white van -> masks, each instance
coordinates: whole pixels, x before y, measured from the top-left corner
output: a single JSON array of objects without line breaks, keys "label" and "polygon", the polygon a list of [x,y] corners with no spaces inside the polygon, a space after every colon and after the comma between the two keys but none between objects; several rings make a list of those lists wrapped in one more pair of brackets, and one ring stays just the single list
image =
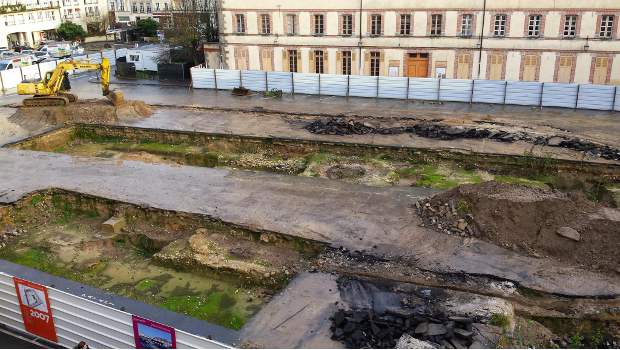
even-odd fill
[{"label": "white van", "polygon": [[20,55],[0,60],[0,71],[7,70],[20,67],[21,66],[28,66],[32,65],[33,61],[32,55]]}]

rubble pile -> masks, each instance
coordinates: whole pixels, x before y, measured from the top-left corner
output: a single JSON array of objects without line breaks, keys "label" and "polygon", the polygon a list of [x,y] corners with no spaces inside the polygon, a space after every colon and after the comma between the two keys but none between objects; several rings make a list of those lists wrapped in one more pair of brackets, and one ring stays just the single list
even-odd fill
[{"label": "rubble pile", "polygon": [[476,228],[473,215],[465,212],[464,204],[453,199],[448,200],[447,202],[437,201],[433,201],[430,199],[415,202],[416,211],[423,221],[423,226],[432,228],[450,235],[469,236],[478,236],[479,234]]},{"label": "rubble pile", "polygon": [[417,122],[413,125],[390,127],[378,127],[365,123],[342,117],[333,117],[331,118],[316,120],[303,127],[311,133],[330,135],[351,135],[380,134],[384,135],[410,133],[421,137],[444,140],[467,139],[486,139],[509,143],[521,141],[544,146],[565,148],[586,153],[588,156],[620,161],[620,149],[598,144],[577,138],[553,135],[543,135],[533,134],[521,131],[510,131],[497,128],[485,128],[470,126],[457,126],[442,124],[440,120]]},{"label": "rubble pile", "polygon": [[477,341],[473,327],[474,320],[466,317],[449,317],[441,314],[429,315],[424,308],[417,306],[411,309],[400,309],[382,314],[377,314],[370,310],[338,310],[332,318],[332,339],[343,342],[347,348],[394,348],[401,337],[406,334],[425,342],[435,348],[480,348],[482,344]]}]

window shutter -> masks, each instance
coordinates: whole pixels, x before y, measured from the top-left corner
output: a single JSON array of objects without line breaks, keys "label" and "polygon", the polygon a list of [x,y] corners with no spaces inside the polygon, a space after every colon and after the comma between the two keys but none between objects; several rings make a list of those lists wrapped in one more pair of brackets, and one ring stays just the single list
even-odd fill
[{"label": "window shutter", "polygon": [[380,75],[385,76],[387,76],[387,66],[385,63],[385,56],[384,52],[381,52],[380,55]]},{"label": "window shutter", "polygon": [[308,71],[311,73],[315,73],[316,72],[315,65],[315,50],[313,49],[312,48],[309,52],[309,64],[310,66]]},{"label": "window shutter", "polygon": [[323,58],[324,56],[323,63],[323,72],[326,74],[330,73],[329,66],[329,54],[327,50],[323,50]]},{"label": "window shutter", "polygon": [[351,71],[352,75],[358,75],[358,68],[357,53],[356,51],[352,51],[351,58],[352,56],[351,63]]},{"label": "window shutter", "polygon": [[337,51],[336,56],[336,74],[342,74],[343,72],[342,67],[343,69],[342,60],[342,53],[341,51]]},{"label": "window shutter", "polygon": [[290,70],[288,56],[288,50],[285,48],[283,48],[282,51],[282,71],[285,72],[289,72]]},{"label": "window shutter", "polygon": [[370,75],[370,52],[366,51],[364,54],[364,58],[363,67],[364,75]]}]

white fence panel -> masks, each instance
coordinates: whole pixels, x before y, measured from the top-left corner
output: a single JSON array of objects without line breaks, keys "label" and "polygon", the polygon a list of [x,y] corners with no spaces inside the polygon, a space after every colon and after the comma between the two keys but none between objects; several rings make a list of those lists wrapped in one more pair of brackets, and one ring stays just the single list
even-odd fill
[{"label": "white fence panel", "polygon": [[545,83],[543,87],[543,91],[542,106],[551,107],[557,107],[574,108],[576,104],[577,98],[578,84],[549,83]]},{"label": "white fence panel", "polygon": [[616,88],[615,105],[615,109],[616,111],[620,111],[620,88]]},{"label": "white fence panel", "polygon": [[483,103],[500,104],[504,103],[504,94],[506,90],[506,86],[507,82],[503,81],[485,80],[475,80],[474,85],[474,94],[471,102]]},{"label": "white fence panel", "polygon": [[[59,344],[71,348],[83,340],[92,348],[135,348],[131,314],[82,298],[48,287],[48,294]],[[26,332],[21,313],[12,276],[0,272],[0,322],[21,331]],[[226,345],[176,329],[177,348],[227,348]]]},{"label": "white fence panel", "polygon": [[103,51],[103,57],[108,59],[109,60],[111,65],[115,65],[116,61],[115,52],[114,50],[107,50]]},{"label": "white fence panel", "polygon": [[2,83],[5,90],[15,88],[22,80],[21,73],[19,68],[13,68],[13,69],[1,71]]},{"label": "white fence panel", "polygon": [[409,94],[408,99],[431,100],[437,100],[439,97],[438,91],[439,89],[439,80],[432,78],[410,78]]},{"label": "white fence panel", "polygon": [[216,69],[215,72],[216,72],[217,86],[218,89],[230,90],[241,85],[240,78],[240,70],[226,70]]},{"label": "white fence panel", "polygon": [[320,95],[347,96],[348,82],[348,75],[320,74]]},{"label": "white fence panel", "polygon": [[377,89],[378,77],[374,76],[367,76],[351,75],[349,79],[349,96],[366,97],[377,97]]},{"label": "white fence panel", "polygon": [[600,110],[609,110],[614,108],[614,97],[616,90],[615,86],[599,85],[592,85],[589,84],[585,85],[580,85],[579,90],[577,108]]},{"label": "white fence panel", "polygon": [[38,65],[30,65],[32,66],[28,66],[22,67],[22,73],[21,71],[22,76],[22,80],[36,81],[40,81],[41,77],[39,73],[39,69]]},{"label": "white fence panel", "polygon": [[472,80],[456,79],[441,79],[440,84],[439,100],[443,101],[466,102],[470,102],[471,98]]},{"label": "white fence panel", "polygon": [[384,98],[407,99],[408,78],[404,77],[379,77],[379,97]]},{"label": "white fence panel", "polygon": [[302,73],[294,73],[293,76],[295,93],[310,94],[319,94],[319,83],[318,78],[319,80],[318,74]]},{"label": "white fence panel", "polygon": [[66,60],[75,60],[77,61],[88,60],[88,55],[80,55],[78,56],[73,56],[69,58],[65,59]]},{"label": "white fence panel", "polygon": [[89,54],[87,55],[87,59],[92,63],[100,63],[102,62],[102,58],[101,53],[92,53],[94,54]]},{"label": "white fence panel", "polygon": [[268,72],[268,84],[269,89],[278,89],[285,93],[292,93],[292,73],[282,72]]},{"label": "white fence panel", "polygon": [[506,104],[525,105],[534,106],[538,106],[540,102],[542,84],[537,82],[529,82],[513,81],[509,81],[506,90]]},{"label": "white fence panel", "polygon": [[263,71],[247,71],[245,70],[241,72],[241,85],[244,87],[253,91],[260,91],[262,92],[266,90],[266,73]]},{"label": "white fence panel", "polygon": [[41,72],[41,75],[44,77],[47,72],[50,72],[54,70],[56,66],[56,61],[47,61],[39,64]]},{"label": "white fence panel", "polygon": [[209,69],[198,67],[191,67],[190,71],[192,82],[194,88],[199,88],[214,89],[216,88],[215,83],[215,74],[213,69]]}]

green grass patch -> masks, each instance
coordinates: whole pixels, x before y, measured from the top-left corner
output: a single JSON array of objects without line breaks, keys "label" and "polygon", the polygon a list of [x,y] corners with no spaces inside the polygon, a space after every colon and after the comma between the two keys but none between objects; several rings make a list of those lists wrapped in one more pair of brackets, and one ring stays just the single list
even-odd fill
[{"label": "green grass patch", "polygon": [[144,279],[142,280],[136,284],[135,288],[143,292],[149,291],[157,287],[157,283],[151,279]]},{"label": "green grass patch", "polygon": [[509,325],[510,322],[508,316],[499,313],[495,313],[491,316],[490,323],[492,325],[497,326],[502,328],[503,329],[507,329]]},{"label": "green grass patch", "polygon": [[520,185],[533,188],[548,188],[548,185],[544,181],[524,178],[505,175],[494,175],[494,180],[500,183]]},{"label": "green grass patch", "polygon": [[42,201],[43,201],[44,198],[43,197],[41,194],[36,194],[31,197],[31,205],[34,206],[35,206]]},{"label": "green grass patch", "polygon": [[173,296],[165,299],[160,305],[165,308],[171,311],[182,313],[186,315],[222,325],[226,327],[238,330],[245,324],[246,320],[243,316],[234,310],[233,307],[236,303],[235,299],[226,292],[217,291],[208,295],[188,296]]}]

